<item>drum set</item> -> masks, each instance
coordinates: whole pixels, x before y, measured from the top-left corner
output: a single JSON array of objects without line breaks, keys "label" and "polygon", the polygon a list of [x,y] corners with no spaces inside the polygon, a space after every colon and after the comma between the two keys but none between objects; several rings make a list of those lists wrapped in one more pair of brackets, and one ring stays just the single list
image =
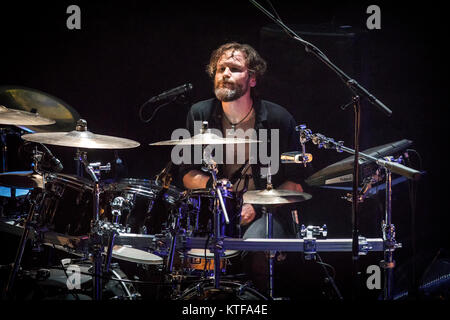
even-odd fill
[{"label": "drum set", "polygon": [[[352,239],[317,239],[326,235],[326,228],[298,226],[298,237],[294,239],[273,239],[273,208],[312,199],[310,194],[272,188],[270,172],[267,176],[267,189],[248,191],[241,197],[230,191],[232,186],[229,181],[218,179],[216,163],[207,157],[203,158],[204,169],[213,179],[212,187],[207,189],[183,190],[171,185],[170,163],[152,180],[127,178],[116,181],[103,181],[102,174],[110,170],[111,166],[88,162],[88,150],[107,149],[113,150],[135,148],[141,144],[133,140],[97,134],[89,131],[85,119],[73,119],[65,124],[43,116],[38,113],[20,110],[21,104],[16,104],[14,109],[0,106],[0,124],[38,128],[53,125],[66,130],[72,125],[73,131],[36,132],[20,135],[32,153],[32,172],[8,172],[3,152],[3,172],[0,176],[0,185],[15,190],[27,188],[26,211],[13,219],[4,214],[1,223],[1,231],[20,235],[20,241],[4,292],[6,298],[13,296],[15,282],[27,272],[20,267],[26,244],[30,240],[34,246],[47,245],[78,258],[68,259],[58,268],[44,271],[44,278],[65,276],[67,292],[74,293],[68,289],[79,286],[90,299],[140,299],[143,295],[132,285],[146,282],[129,279],[117,266],[117,260],[149,274],[157,274],[157,281],[147,281],[148,285],[165,286],[164,298],[186,300],[228,299],[249,300],[274,299],[274,258],[277,251],[303,252],[305,256],[312,257],[319,251],[350,252],[352,248]],[[241,282],[225,276],[226,264],[243,251],[268,251],[268,292],[260,293],[247,282]],[[266,235],[265,239],[242,239],[238,208],[243,202],[265,206]],[[392,251],[402,246],[395,241],[389,206],[389,220],[385,220],[383,238],[366,239],[360,236],[358,246],[361,255],[374,251],[386,252],[385,270],[393,270]],[[205,124],[200,133],[191,138],[158,142],[152,145],[199,145],[204,146],[222,144],[259,143],[255,140],[222,138],[211,133]],[[77,163],[77,175],[60,173],[62,167],[46,145],[72,147]],[[348,161],[316,174],[310,178],[312,186],[319,180],[334,179],[347,170]],[[335,140],[313,134],[302,126],[300,135],[331,146]],[[385,146],[369,151],[368,159],[376,152],[380,163],[379,155],[394,151]],[[23,89],[18,93],[25,97],[38,93]],[[43,93],[48,105],[55,105],[56,100]],[[388,168],[399,173],[399,163]],[[59,105],[56,110],[63,108],[71,109],[58,100]],[[302,163],[295,156],[293,162]],[[397,149],[405,148],[403,143]],[[386,294],[391,294],[388,286]],[[79,175],[83,170],[86,176]]]}]

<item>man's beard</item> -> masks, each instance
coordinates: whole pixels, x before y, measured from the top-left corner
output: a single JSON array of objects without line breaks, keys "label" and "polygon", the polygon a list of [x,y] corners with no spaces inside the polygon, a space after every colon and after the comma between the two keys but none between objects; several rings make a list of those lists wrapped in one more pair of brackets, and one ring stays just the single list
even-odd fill
[{"label": "man's beard", "polygon": [[243,96],[246,92],[249,86],[245,86],[237,84],[232,84],[232,86],[228,87],[226,87],[222,86],[223,82],[219,82],[221,83],[215,84],[214,92],[218,100],[224,102],[228,102],[236,100]]}]

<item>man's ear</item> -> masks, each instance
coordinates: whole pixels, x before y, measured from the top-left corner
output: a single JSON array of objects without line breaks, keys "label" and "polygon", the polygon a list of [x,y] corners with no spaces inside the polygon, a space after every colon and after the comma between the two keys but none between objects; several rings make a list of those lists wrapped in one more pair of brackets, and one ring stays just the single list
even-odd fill
[{"label": "man's ear", "polygon": [[250,87],[255,87],[257,83],[256,81],[256,77],[254,75],[250,75],[249,83]]}]

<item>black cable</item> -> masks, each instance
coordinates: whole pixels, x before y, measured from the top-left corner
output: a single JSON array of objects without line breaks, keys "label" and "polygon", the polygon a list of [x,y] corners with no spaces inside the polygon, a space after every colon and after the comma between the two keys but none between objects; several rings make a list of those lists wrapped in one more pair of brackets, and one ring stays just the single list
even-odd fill
[{"label": "black cable", "polygon": [[[408,180],[409,193],[409,197],[411,210],[411,245],[412,255],[411,278],[410,282],[411,289],[413,296],[417,294],[419,289],[419,284],[417,280],[416,271],[416,219],[417,199],[418,185],[416,181]],[[408,155],[406,158],[406,162],[407,166],[411,167],[412,165],[409,155],[410,152],[414,153],[418,157],[419,163],[418,171],[422,171],[422,158],[416,150],[412,149],[407,149],[406,151]]]},{"label": "black cable", "polygon": [[173,102],[175,100],[171,100],[157,107],[153,112],[150,118],[146,119],[144,119],[143,114],[142,115],[144,107],[154,101],[149,100],[146,102],[140,107],[139,112],[139,117],[141,121],[145,123],[149,123],[155,116],[156,114],[162,107],[167,105]]},{"label": "black cable", "polygon": [[207,275],[207,260],[208,262],[207,255],[207,249],[210,239],[211,235],[209,232],[208,234],[205,245],[204,252],[204,257],[205,261],[203,273],[204,273],[204,274],[205,279]]},{"label": "black cable", "polygon": [[[322,266],[324,271],[327,278],[334,290],[339,299],[339,300],[343,300],[343,298],[340,292],[335,283],[334,279],[336,274],[335,271],[334,267],[330,265],[323,262],[319,254],[317,252],[316,255],[320,262],[315,261]],[[331,278],[326,268],[326,266],[330,267],[332,270],[334,275]]]}]

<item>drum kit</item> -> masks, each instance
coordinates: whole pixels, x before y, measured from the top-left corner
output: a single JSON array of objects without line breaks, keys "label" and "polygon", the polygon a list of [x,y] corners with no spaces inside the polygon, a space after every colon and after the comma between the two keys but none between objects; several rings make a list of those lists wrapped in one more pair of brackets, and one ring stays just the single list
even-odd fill
[{"label": "drum kit", "polygon": [[[31,133],[20,135],[25,142],[33,145],[33,170],[25,172],[8,172],[3,160],[3,172],[0,176],[0,185],[14,189],[29,189],[28,210],[19,220],[1,221],[1,230],[20,235],[21,239],[5,290],[6,297],[11,296],[17,276],[22,273],[21,264],[26,244],[29,239],[36,245],[46,244],[82,259],[83,275],[88,275],[90,280],[90,297],[95,300],[111,298],[104,289],[111,280],[122,281],[122,289],[113,298],[126,299],[138,299],[141,295],[123,277],[119,277],[115,261],[123,261],[141,266],[156,267],[163,279],[163,285],[171,288],[168,297],[172,299],[274,299],[273,273],[275,252],[302,252],[310,258],[320,251],[343,252],[352,250],[352,239],[317,239],[318,235],[326,236],[326,229],[312,226],[299,228],[297,239],[273,239],[272,212],[274,207],[311,200],[311,194],[273,188],[269,172],[266,189],[247,191],[240,200],[231,190],[229,182],[217,178],[217,165],[212,161],[204,160],[204,169],[213,179],[212,187],[207,189],[183,190],[171,185],[170,164],[153,180],[127,178],[112,182],[103,181],[101,175],[111,167],[88,162],[86,149],[125,149],[138,147],[140,143],[132,140],[88,132],[86,120],[73,118],[76,112],[61,101],[42,93],[22,88],[15,90],[8,88],[0,92],[0,97],[8,92],[10,107],[0,106],[0,124],[34,128]],[[222,279],[228,261],[243,251],[269,251],[268,267],[268,293],[259,293],[247,283]],[[265,206],[264,215],[266,222],[266,239],[242,239],[239,223],[239,214],[234,208],[240,202]],[[84,169],[88,177],[59,173],[58,166],[43,166],[43,160],[49,152],[46,144],[76,149],[77,173]],[[401,245],[396,243],[390,217],[385,223],[383,239],[368,239],[360,237],[358,245],[361,255],[371,251],[386,252],[386,269],[393,267],[392,252]],[[152,144],[164,146],[259,143],[255,140],[222,138],[211,133],[205,124],[200,133],[188,139],[162,141]],[[327,185],[329,181],[347,172],[348,160],[317,173],[310,178],[311,185]],[[381,164],[380,155],[384,157],[393,150],[384,145],[366,156]],[[334,140],[309,132],[309,139],[321,140],[322,145],[332,145]],[[179,286],[191,276],[195,276],[194,284],[186,287]],[[51,119],[53,114],[65,114],[64,121]],[[389,168],[398,173],[401,165],[397,164]],[[404,142],[397,146],[397,151],[409,144]],[[54,126],[45,133],[44,126]]]}]

